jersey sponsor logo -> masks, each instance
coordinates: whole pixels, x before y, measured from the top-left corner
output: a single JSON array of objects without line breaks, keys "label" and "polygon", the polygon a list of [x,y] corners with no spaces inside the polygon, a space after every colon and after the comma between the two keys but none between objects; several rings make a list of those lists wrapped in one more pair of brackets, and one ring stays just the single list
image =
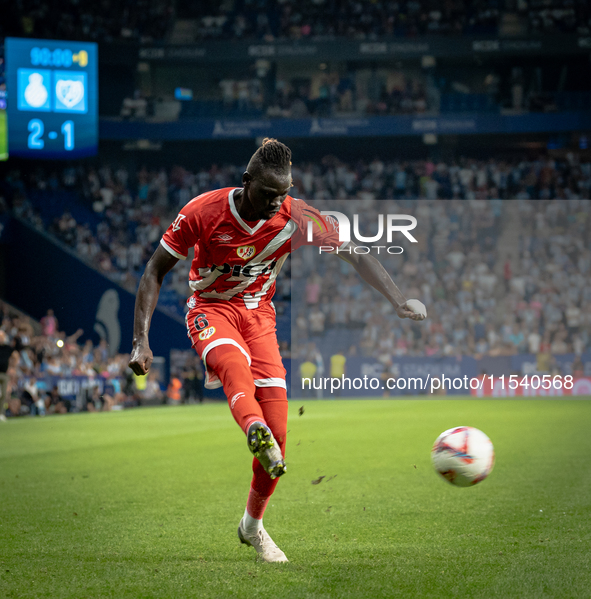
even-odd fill
[{"label": "jersey sponsor logo", "polygon": [[199,339],[203,341],[213,336],[216,331],[215,327],[212,326],[208,328],[199,333]]},{"label": "jersey sponsor logo", "polygon": [[233,239],[232,236],[231,236],[227,234],[221,234],[223,235],[219,235],[216,239],[222,242],[222,243],[226,243],[232,240]]},{"label": "jersey sponsor logo", "polygon": [[256,250],[255,246],[250,245],[248,246],[242,246],[238,247],[236,251],[238,256],[242,259],[245,260],[252,258],[255,254]]},{"label": "jersey sponsor logo", "polygon": [[277,259],[270,260],[258,263],[250,263],[246,265],[235,264],[233,265],[226,263],[219,266],[213,265],[209,268],[212,273],[215,269],[222,274],[230,274],[234,277],[238,277],[242,276],[247,277],[256,277],[272,272],[277,264]]},{"label": "jersey sponsor logo", "polygon": [[180,226],[182,222],[182,220],[186,218],[186,216],[182,214],[178,214],[178,215],[175,219],[172,224],[172,231],[175,232],[179,230],[180,230]]},{"label": "jersey sponsor logo", "polygon": [[239,398],[246,396],[244,392],[239,392],[232,397],[230,406],[232,410]]}]

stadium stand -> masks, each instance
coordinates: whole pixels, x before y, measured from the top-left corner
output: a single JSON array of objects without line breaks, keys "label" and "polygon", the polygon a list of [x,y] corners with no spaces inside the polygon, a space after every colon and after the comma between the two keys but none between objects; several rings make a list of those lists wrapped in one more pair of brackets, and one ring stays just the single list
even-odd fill
[{"label": "stadium stand", "polygon": [[352,0],[337,2],[333,0],[309,0],[302,2],[287,1],[278,3],[265,1],[254,4],[246,2],[237,2],[224,5],[214,2],[188,3],[178,8],[180,19],[196,19],[197,25],[194,31],[195,39],[208,39],[228,36],[236,38],[278,39],[325,38],[346,37],[361,39],[387,35],[410,36],[429,34],[456,35],[466,33],[495,33],[498,28],[499,12],[497,3],[484,0],[469,2],[458,0],[443,4],[430,0],[392,1],[382,1],[366,4]]},{"label": "stadium stand", "polygon": [[[172,76],[161,68],[154,66],[149,79],[136,74],[133,93],[119,99],[119,118],[126,120],[156,122],[188,120],[234,118],[241,119],[281,119],[375,117],[394,115],[483,114],[518,114],[532,112],[560,112],[587,111],[591,106],[591,93],[586,62],[559,57],[550,58],[546,64],[533,66],[518,56],[511,68],[497,62],[465,65],[461,70],[448,60],[427,61],[423,67],[415,60],[401,61],[388,57],[377,63],[331,61],[321,62],[299,59],[297,66],[260,60],[248,69],[237,64],[203,78],[196,87],[195,74],[190,67],[179,67]],[[186,86],[189,93],[187,97],[175,97],[175,85]]]},{"label": "stadium stand", "polygon": [[[391,307],[376,294],[363,287],[349,268],[333,269],[325,262],[307,259],[300,254],[291,258],[294,280],[292,302],[297,316],[292,350],[294,354],[305,357],[309,343],[313,340],[325,356],[333,347],[376,358],[385,364],[399,356],[508,356],[520,353],[580,354],[589,349],[591,342],[591,287],[589,280],[591,253],[588,248],[591,203],[588,197],[567,200],[518,200],[506,203],[479,200],[417,203],[407,200],[371,206],[376,217],[378,212],[414,214],[428,231],[419,240],[421,255],[416,262],[402,262],[391,255],[381,260],[399,285],[411,295],[423,297],[429,306],[429,320],[424,327],[414,328],[396,318]],[[513,226],[522,227],[521,242],[516,246]],[[297,278],[313,264],[319,273]],[[307,294],[310,286],[318,285],[312,304]],[[500,229],[500,217],[504,223],[514,223]]]},{"label": "stadium stand", "polygon": [[423,35],[457,36],[462,35],[494,35],[508,26],[523,33],[537,34],[558,33],[575,33],[586,35],[590,32],[591,12],[586,1],[557,0],[501,3],[492,0],[437,2],[430,0],[377,1],[369,4],[353,1],[317,0],[272,2],[265,0],[255,3],[239,0],[221,3],[208,0],[178,4],[170,0],[143,0],[139,2],[106,2],[79,10],[79,5],[71,0],[49,3],[26,0],[6,7],[0,27],[0,36],[46,37],[100,41],[138,41],[144,43],[166,39],[189,42],[213,39],[257,39],[266,41],[281,40],[350,38],[363,40],[390,36],[410,38]]},{"label": "stadium stand", "polygon": [[[0,39],[6,36],[95,41],[100,44],[99,128],[102,148],[100,161],[73,162],[64,167],[11,162],[0,182],[0,215],[14,215],[129,292],[134,294],[147,260],[178,209],[199,193],[241,183],[240,152],[233,152],[227,163],[198,168],[171,166],[183,140],[232,146],[269,130],[303,148],[293,170],[294,192],[318,206],[362,213],[361,228],[371,232],[378,213],[397,211],[416,215],[421,223],[418,258],[403,264],[392,255],[383,260],[401,287],[429,303],[429,321],[416,328],[397,320],[375,293],[362,287],[346,265],[329,258],[318,262],[307,249],[287,261],[277,283],[276,303],[282,355],[298,360],[317,353],[327,359],[336,349],[380,361],[386,369],[395,357],[506,356],[521,353],[581,354],[590,348],[589,234],[591,171],[587,148],[591,88],[587,74],[591,8],[584,0],[467,1],[387,0],[365,3],[354,0],[179,2],[172,0],[107,1],[91,6],[71,0],[24,0],[7,6],[0,21]],[[386,136],[439,145],[434,152],[414,149],[409,160],[393,159],[384,144],[357,161],[348,140],[348,162],[329,155],[314,161],[304,138],[320,145],[373,135]],[[183,326],[189,265],[182,261],[165,280],[158,306]],[[487,160],[477,147],[449,141],[454,136],[523,134],[502,150],[499,141]],[[142,150],[168,144],[172,154],[143,168]],[[538,144],[535,149],[577,147],[582,151],[532,158],[527,143]],[[103,159],[115,145],[127,154],[123,160]],[[531,113],[554,113],[547,120]],[[110,125],[124,132],[114,137]]]},{"label": "stadium stand", "polygon": [[163,39],[173,24],[174,18],[174,2],[170,0],[157,0],[119,1],[107,0],[95,5],[89,4],[82,5],[74,0],[62,0],[49,2],[30,0],[7,4],[3,9],[0,25],[0,37],[14,36],[19,37],[54,38],[67,40],[152,42]]},{"label": "stadium stand", "polygon": [[[355,346],[355,351],[387,362],[390,356],[418,355],[509,355],[551,345],[553,353],[584,352],[591,345],[591,255],[588,249],[591,215],[591,164],[572,154],[561,161],[545,157],[530,161],[522,157],[508,161],[463,159],[451,163],[427,161],[387,162],[380,159],[348,165],[329,155],[319,163],[294,165],[294,195],[309,199],[316,207],[362,213],[361,229],[375,227],[378,213],[413,213],[421,223],[418,260],[403,264],[393,255],[382,260],[400,286],[411,295],[422,296],[430,307],[430,319],[422,328],[411,328],[406,321],[398,321],[376,293],[363,287],[343,262],[335,269],[330,257],[320,262],[304,250],[293,256],[278,281],[277,303],[280,313],[292,308],[294,334],[292,352],[297,357],[312,340],[325,353],[334,347]],[[150,170],[143,168],[136,173],[104,165],[98,168],[65,169],[61,174],[46,176],[41,172],[25,186],[16,174],[11,176],[13,213],[48,231],[109,277],[134,292],[146,261],[179,208],[196,195],[220,187],[239,185],[244,166],[214,166],[193,173],[183,168]],[[183,316],[189,265],[181,261],[161,291],[161,306]],[[515,245],[518,234],[509,227],[521,222],[521,244]]]},{"label": "stadium stand", "polygon": [[3,384],[2,403],[8,406],[2,414],[6,416],[61,414],[74,411],[89,411],[117,409],[139,405],[148,398],[146,393],[141,393],[131,372],[126,365],[130,356],[123,354],[110,355],[109,349],[104,340],[95,346],[89,340],[82,344],[77,341],[85,333],[80,329],[70,336],[61,330],[51,309],[39,323],[7,303],[0,301],[0,356],[7,356],[6,368],[1,374]]}]

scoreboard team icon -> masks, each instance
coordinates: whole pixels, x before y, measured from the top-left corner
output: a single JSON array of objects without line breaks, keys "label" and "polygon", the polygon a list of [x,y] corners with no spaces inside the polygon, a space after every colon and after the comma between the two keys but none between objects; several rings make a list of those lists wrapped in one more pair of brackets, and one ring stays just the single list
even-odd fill
[{"label": "scoreboard team icon", "polygon": [[54,108],[56,112],[77,112],[84,113],[87,111],[86,102],[86,73],[82,72],[78,73],[70,72],[54,71],[55,89],[55,101]]},{"label": "scoreboard team icon", "polygon": [[18,109],[26,111],[51,111],[51,99],[50,95],[51,85],[51,70],[38,70],[21,68],[23,69],[18,69]]},{"label": "scoreboard team icon", "polygon": [[45,69],[34,69],[20,68],[18,72],[18,110],[25,111],[46,111],[82,113],[87,113],[86,91],[87,87],[87,76],[85,72],[53,71]]}]

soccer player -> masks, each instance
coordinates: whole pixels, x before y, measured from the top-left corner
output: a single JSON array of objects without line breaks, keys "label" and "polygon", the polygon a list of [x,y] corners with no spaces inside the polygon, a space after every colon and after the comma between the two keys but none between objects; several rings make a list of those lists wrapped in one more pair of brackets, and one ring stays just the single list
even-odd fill
[{"label": "soccer player", "polygon": [[[195,248],[189,284],[194,293],[188,300],[187,329],[192,345],[203,361],[206,371],[205,388],[223,387],[233,416],[246,436],[248,446],[253,455],[253,476],[244,515],[239,524],[238,535],[241,542],[254,547],[263,560],[269,562],[287,562],[287,558],[264,529],[262,520],[265,509],[280,477],[286,470],[284,458],[287,426],[286,372],[282,364],[275,332],[275,313],[272,301],[277,274],[290,252],[303,245],[331,246],[343,250],[346,244],[339,243],[335,220],[326,218],[302,201],[288,196],[291,185],[291,150],[275,139],[265,139],[250,160],[242,179],[243,188],[227,188],[205,193],[191,200],[180,212],[163,236],[140,281],[135,308],[133,347],[129,366],[138,375],[147,373],[153,360],[148,339],[150,323],[164,277],[180,259],[186,259],[190,248]],[[427,315],[423,305],[419,312],[408,309],[407,301],[375,257],[349,252],[337,255],[352,265],[364,280],[379,291],[392,303],[399,317],[421,320]],[[313,223],[313,242],[307,241],[308,221]]]}]

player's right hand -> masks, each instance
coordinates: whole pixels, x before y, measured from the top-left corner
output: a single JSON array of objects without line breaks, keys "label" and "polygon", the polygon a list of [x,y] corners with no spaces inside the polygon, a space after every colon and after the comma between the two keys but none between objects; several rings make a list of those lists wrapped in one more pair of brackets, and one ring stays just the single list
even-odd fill
[{"label": "player's right hand", "polygon": [[139,376],[147,374],[151,366],[153,359],[153,354],[148,345],[139,345],[133,348],[130,358],[129,366],[135,374]]},{"label": "player's right hand", "polygon": [[414,299],[410,299],[403,304],[398,307],[396,311],[398,316],[401,318],[408,318],[415,321],[420,321],[424,320],[427,316],[426,308],[423,303],[418,300]]}]

